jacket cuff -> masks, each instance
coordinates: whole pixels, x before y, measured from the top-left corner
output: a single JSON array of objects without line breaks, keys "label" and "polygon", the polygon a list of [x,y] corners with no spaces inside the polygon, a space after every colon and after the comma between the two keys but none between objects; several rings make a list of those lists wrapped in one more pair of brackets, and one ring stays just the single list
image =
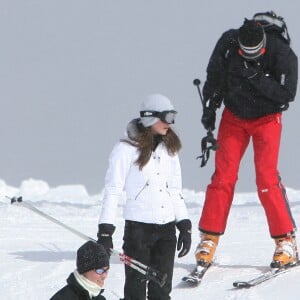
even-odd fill
[{"label": "jacket cuff", "polygon": [[114,232],[116,227],[114,225],[110,224],[102,223],[103,224],[98,224],[98,232],[97,236],[99,236],[97,237],[105,235],[112,236]]},{"label": "jacket cuff", "polygon": [[176,224],[177,229],[180,231],[191,231],[192,225],[190,220],[189,219],[185,219],[180,221]]}]

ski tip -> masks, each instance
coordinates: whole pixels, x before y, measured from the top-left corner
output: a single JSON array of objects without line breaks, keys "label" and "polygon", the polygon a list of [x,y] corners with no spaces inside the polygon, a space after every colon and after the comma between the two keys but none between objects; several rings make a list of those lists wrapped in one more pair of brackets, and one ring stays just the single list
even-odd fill
[{"label": "ski tip", "polygon": [[183,277],[182,280],[183,282],[187,283],[192,286],[198,286],[201,281],[202,280],[198,280],[193,278],[187,277]]},{"label": "ski tip", "polygon": [[237,282],[233,282],[233,286],[237,288],[250,288],[251,286],[252,285],[247,282],[243,281],[235,281]]},{"label": "ski tip", "polygon": [[22,202],[22,196],[18,196],[20,197],[13,197],[11,198],[7,197],[11,200],[11,204],[13,204],[17,202],[20,202],[18,203]]}]

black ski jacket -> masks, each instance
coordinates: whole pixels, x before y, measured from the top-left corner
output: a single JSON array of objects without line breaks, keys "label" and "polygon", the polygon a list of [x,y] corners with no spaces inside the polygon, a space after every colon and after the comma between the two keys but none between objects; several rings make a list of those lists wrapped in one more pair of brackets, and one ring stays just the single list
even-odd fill
[{"label": "black ski jacket", "polygon": [[[289,102],[293,101],[296,94],[298,75],[298,66],[297,57],[288,44],[278,36],[273,33],[266,33],[266,52],[255,61],[246,61],[239,53],[239,48],[237,40],[238,36],[238,29],[232,29],[225,32],[218,41],[212,54],[207,69],[207,79],[203,88],[204,100],[213,99],[218,107],[223,100],[225,106],[235,115],[241,118],[247,119],[251,119],[286,110],[289,106]],[[246,67],[250,67],[257,74],[252,77],[250,73],[245,72]]]},{"label": "black ski jacket", "polygon": [[100,294],[96,297],[90,298],[88,291],[83,288],[77,281],[73,273],[71,273],[67,279],[67,285],[60,290],[54,295],[49,299],[52,300],[99,300],[103,300],[107,299],[105,297],[101,295],[104,290],[102,290]]}]

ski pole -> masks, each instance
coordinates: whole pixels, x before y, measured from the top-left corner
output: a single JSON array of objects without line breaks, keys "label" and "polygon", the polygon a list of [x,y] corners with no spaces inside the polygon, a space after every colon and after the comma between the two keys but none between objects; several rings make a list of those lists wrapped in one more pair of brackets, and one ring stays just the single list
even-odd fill
[{"label": "ski pole", "polygon": [[6,197],[9,198],[11,200],[11,204],[12,204],[24,207],[28,209],[58,225],[59,225],[64,228],[83,239],[87,241],[92,240],[90,241],[95,241],[94,239],[72,228],[58,220],[43,212],[32,205],[28,202],[23,201],[22,197],[11,197],[13,198]]},{"label": "ski pole", "polygon": [[157,283],[162,287],[165,283],[166,282],[167,274],[163,274],[155,269],[144,264],[128,256],[113,249],[110,249],[114,254],[119,256],[120,259],[123,263],[145,275],[147,279],[151,279]]},{"label": "ski pole", "polygon": [[[110,249],[112,254],[119,256],[121,262],[125,264],[139,272],[144,275],[148,280],[152,280],[159,284],[161,287],[166,283],[167,274],[163,274],[155,269],[144,264],[114,249]],[[23,200],[21,196],[9,198],[11,197],[5,196],[11,200],[11,205],[17,205],[28,209],[43,217],[60,226],[64,228],[83,239],[87,241],[91,240],[92,241],[96,242],[96,240],[67,225],[47,214],[38,209],[34,206],[28,202]]]},{"label": "ski pole", "polygon": [[196,78],[197,79],[194,79],[193,83],[197,88],[199,95],[202,105],[203,109],[205,107],[205,103],[201,92],[200,87],[201,82],[200,79]]},{"label": "ski pole", "polygon": [[[210,128],[207,132],[206,136],[202,138],[201,145],[201,149],[202,155],[196,157],[196,159],[200,158],[201,160],[201,165],[199,166],[203,167],[205,166],[209,158],[210,154],[210,150],[216,151],[218,148],[217,140],[214,137],[213,132]],[[197,78],[193,80],[193,84],[197,87],[198,92],[201,102],[203,110],[205,109],[205,103],[200,87],[201,81]],[[207,145],[210,144],[210,146]]]}]

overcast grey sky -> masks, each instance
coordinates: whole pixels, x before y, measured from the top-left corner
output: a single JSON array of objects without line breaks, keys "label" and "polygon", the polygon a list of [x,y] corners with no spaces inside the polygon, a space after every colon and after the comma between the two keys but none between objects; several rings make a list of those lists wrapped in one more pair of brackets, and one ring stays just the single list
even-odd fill
[{"label": "overcast grey sky", "polygon": [[[91,194],[102,191],[109,154],[114,144],[123,135],[127,122],[138,115],[140,103],[149,93],[162,93],[170,98],[179,112],[176,125],[183,143],[181,158],[184,189],[204,190],[214,170],[213,155],[205,168],[199,168],[200,162],[195,159],[200,153],[200,142],[205,133],[200,121],[202,111],[199,97],[192,81],[197,77],[204,81],[206,75],[205,70],[212,50],[223,31],[241,26],[244,17],[251,17],[255,12],[271,10],[285,17],[292,40],[292,47],[298,56],[300,51],[299,17],[300,1],[274,1],[254,0],[245,2],[232,0],[222,1],[137,0],[117,1],[91,0],[0,0],[0,7],[0,95],[1,107],[0,130],[1,141],[0,168],[0,178],[10,185],[19,186],[22,180],[30,178],[45,180],[52,186],[67,184],[84,184]],[[284,115],[284,125],[279,167],[285,186],[300,189],[299,131],[299,119],[300,113],[299,92],[295,101]],[[251,145],[242,162],[237,191],[255,191],[255,180]]]}]

